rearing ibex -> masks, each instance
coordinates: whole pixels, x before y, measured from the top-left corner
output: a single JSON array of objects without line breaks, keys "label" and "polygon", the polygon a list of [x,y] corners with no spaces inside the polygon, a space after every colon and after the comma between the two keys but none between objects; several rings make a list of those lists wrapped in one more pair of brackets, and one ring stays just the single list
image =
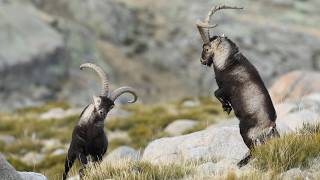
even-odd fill
[{"label": "rearing ibex", "polygon": [[[276,112],[268,92],[257,70],[256,69],[239,50],[236,44],[223,35],[210,37],[209,29],[218,26],[216,25],[209,25],[210,19],[213,14],[219,10],[224,9],[242,9],[242,8],[226,6],[214,6],[209,12],[204,22],[198,22],[197,27],[203,41],[203,48],[201,58],[200,60],[202,64],[210,67],[213,65],[216,81],[219,89],[215,91],[215,96],[221,103],[224,111],[228,113],[233,109],[237,118],[240,120],[240,133],[245,143],[251,151],[254,145],[255,144],[264,143],[265,139],[274,136],[279,136],[279,135],[276,129]],[[248,163],[251,156],[249,152],[238,164],[240,167]]]},{"label": "rearing ibex", "polygon": [[122,87],[115,90],[109,95],[108,79],[104,71],[98,66],[94,64],[88,63],[80,65],[80,69],[89,68],[94,70],[99,76],[101,80],[102,87],[102,91],[100,96],[93,96],[93,102],[87,106],[80,115],[80,119],[74,129],[72,135],[72,139],[65,162],[65,170],[63,174],[63,179],[66,179],[68,172],[72,166],[77,157],[80,162],[82,167],[79,171],[80,176],[83,177],[83,170],[87,163],[87,156],[91,156],[92,160],[95,162],[101,161],[103,156],[107,150],[108,142],[107,138],[104,131],[104,120],[107,114],[114,106],[114,102],[118,97],[124,93],[131,93],[134,97],[133,101],[129,101],[129,103],[133,103],[137,101],[137,96],[134,90],[130,87]]}]

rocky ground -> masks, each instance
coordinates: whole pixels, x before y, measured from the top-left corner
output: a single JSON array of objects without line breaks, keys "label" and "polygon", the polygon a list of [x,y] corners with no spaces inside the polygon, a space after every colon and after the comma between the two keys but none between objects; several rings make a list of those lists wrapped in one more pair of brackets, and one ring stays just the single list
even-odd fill
[{"label": "rocky ground", "polygon": [[[163,1],[155,2],[151,0],[136,1],[128,0],[107,0],[103,1],[95,0],[84,1],[78,0],[59,0],[55,1],[47,0],[0,0],[0,39],[0,96],[1,110],[10,110],[21,107],[40,104],[48,101],[67,100],[72,104],[84,105],[89,99],[88,94],[94,94],[99,85],[94,74],[79,71],[79,65],[86,61],[94,62],[104,67],[110,76],[114,88],[120,85],[131,85],[139,90],[142,101],[147,102],[165,101],[174,97],[197,96],[209,96],[208,90],[215,85],[212,71],[208,68],[202,67],[199,62],[201,43],[199,36],[194,24],[198,19],[202,19],[211,5],[217,2],[202,0],[198,1],[184,0],[176,0],[169,3]],[[268,85],[272,83],[275,77],[296,69],[319,70],[320,37],[319,26],[319,4],[317,0],[296,1],[292,0],[280,1],[276,0],[268,1],[262,1],[244,0],[240,1],[229,0],[223,2],[245,7],[244,11],[230,11],[218,14],[215,19],[220,25],[215,33],[224,33],[236,42],[242,51],[257,67]]]},{"label": "rocky ground", "polygon": [[[316,179],[320,177],[319,171],[320,143],[320,88],[315,86],[311,88],[304,88],[310,79],[301,77],[298,83],[294,79],[301,76],[308,77],[317,77],[320,73],[303,71],[305,72],[293,72],[283,76],[270,89],[278,115],[277,124],[281,137],[271,141],[255,150],[253,159],[249,165],[240,169],[235,165],[248,151],[241,138],[238,127],[238,120],[232,115],[228,116],[222,112],[220,104],[211,97],[191,98],[185,98],[167,103],[161,103],[153,105],[146,105],[140,104],[124,106],[118,106],[111,111],[106,121],[106,129],[110,143],[108,151],[101,166],[92,166],[88,167],[87,179],[130,179],[134,177],[140,179],[206,179],[210,178],[223,179],[254,179],[258,177],[265,179],[270,179],[274,178],[285,179],[299,178],[304,179]],[[1,113],[0,120],[0,151],[11,166],[1,157],[0,165],[0,172],[10,172],[10,177],[21,176],[36,176],[40,179],[45,179],[44,175],[51,179],[59,179],[63,168],[63,164],[70,140],[72,127],[78,119],[81,108],[74,108],[64,103],[55,102],[36,108],[28,108],[20,109],[13,113]],[[76,163],[70,174],[75,180],[79,164]],[[278,84],[286,84],[290,88],[284,89]],[[24,171],[36,172],[41,174],[24,173]],[[14,168],[18,170],[23,172],[15,172]]]}]

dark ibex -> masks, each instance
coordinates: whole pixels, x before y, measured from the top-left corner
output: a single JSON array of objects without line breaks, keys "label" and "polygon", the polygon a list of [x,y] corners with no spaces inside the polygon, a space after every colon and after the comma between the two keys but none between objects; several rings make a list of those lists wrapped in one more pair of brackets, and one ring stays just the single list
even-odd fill
[{"label": "dark ibex", "polygon": [[[251,151],[255,144],[264,143],[267,138],[279,135],[276,129],[276,112],[268,92],[257,70],[256,69],[239,50],[236,44],[223,35],[210,37],[210,29],[215,27],[218,25],[209,25],[211,16],[216,12],[223,9],[242,9],[242,8],[226,6],[214,6],[209,12],[204,22],[199,22],[196,24],[203,41],[203,48],[200,60],[202,64],[211,67],[213,64],[213,67],[218,88],[214,93],[216,97],[221,103],[224,111],[228,113],[233,109],[237,118],[240,120],[240,132],[244,142]],[[251,157],[250,151],[238,164],[239,167],[247,164]]]},{"label": "dark ibex", "polygon": [[89,68],[94,70],[99,76],[101,80],[102,86],[102,91],[100,96],[93,96],[93,102],[86,107],[80,115],[80,119],[74,129],[72,134],[72,138],[71,142],[65,162],[65,170],[63,174],[63,179],[66,179],[68,172],[72,166],[76,158],[80,161],[81,167],[79,171],[80,177],[84,176],[83,175],[83,171],[87,163],[87,156],[91,156],[92,160],[95,162],[100,162],[103,156],[107,150],[108,142],[106,135],[104,131],[104,120],[107,114],[114,106],[114,102],[118,97],[124,93],[131,93],[134,97],[133,101],[129,101],[129,103],[133,103],[137,101],[137,96],[134,90],[130,87],[122,87],[115,90],[109,95],[108,81],[107,77],[105,73],[101,68],[94,64],[88,63],[80,65],[80,69]]}]

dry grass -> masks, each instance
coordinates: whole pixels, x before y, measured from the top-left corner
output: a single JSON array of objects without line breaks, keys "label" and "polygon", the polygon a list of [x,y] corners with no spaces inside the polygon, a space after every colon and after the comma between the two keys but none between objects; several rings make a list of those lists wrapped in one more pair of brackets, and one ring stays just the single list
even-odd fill
[{"label": "dry grass", "polygon": [[108,179],[123,180],[170,180],[181,179],[191,174],[192,174],[194,168],[191,164],[175,165],[174,164],[168,165],[154,165],[150,163],[141,161],[136,161],[125,160],[110,164],[106,162],[99,165],[95,165],[91,164],[87,169],[87,172],[84,180],[93,180],[91,179],[100,180]]},{"label": "dry grass", "polygon": [[265,171],[269,170],[277,172],[283,172],[296,167],[307,168],[309,160],[316,157],[320,155],[320,140],[319,125],[314,126],[306,125],[298,134],[294,134],[286,135],[280,138],[276,138],[269,141],[265,144],[255,148],[253,155],[256,159],[255,164],[260,169]]}]

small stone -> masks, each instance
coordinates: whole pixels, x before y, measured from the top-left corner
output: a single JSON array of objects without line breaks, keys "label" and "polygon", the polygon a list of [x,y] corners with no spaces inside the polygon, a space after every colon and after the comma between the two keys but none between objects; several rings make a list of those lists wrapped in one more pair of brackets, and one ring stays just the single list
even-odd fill
[{"label": "small stone", "polygon": [[190,108],[199,106],[200,104],[200,102],[199,101],[191,100],[187,100],[183,102],[182,105],[184,107]]},{"label": "small stone", "polygon": [[57,149],[51,153],[53,154],[51,155],[62,155],[66,153],[64,149]]},{"label": "small stone", "polygon": [[50,139],[48,140],[44,140],[42,141],[43,147],[43,151],[46,151],[54,149],[60,146],[61,146],[61,142],[57,139]]},{"label": "small stone", "polygon": [[168,134],[173,136],[180,135],[187,130],[192,128],[193,127],[199,123],[193,120],[183,119],[179,119],[181,120],[177,120],[169,124],[164,130],[164,132],[168,133]]},{"label": "small stone", "polygon": [[8,145],[13,143],[17,140],[16,139],[14,136],[8,135],[0,135],[0,141],[4,142],[7,146]]},{"label": "small stone", "polygon": [[140,159],[140,153],[134,149],[130,147],[126,146],[120,146],[107,155],[107,157],[103,160],[106,161],[111,162],[115,161],[124,160],[128,160],[128,159],[136,161]]},{"label": "small stone", "polygon": [[40,115],[40,118],[44,120],[57,119],[64,119],[64,118],[76,115],[80,115],[80,114],[82,110],[79,108],[73,108],[66,110],[65,110],[61,108],[54,108]]},{"label": "small stone", "polygon": [[33,152],[30,152],[28,153],[21,158],[21,161],[27,164],[27,165],[31,165],[30,166],[39,164],[44,158],[44,155]]},{"label": "small stone", "polygon": [[22,178],[24,180],[47,180],[47,177],[41,174],[33,172],[18,172]]},{"label": "small stone", "polygon": [[131,115],[131,113],[122,109],[118,107],[116,107],[112,109],[108,114],[107,119],[114,118],[125,118]]},{"label": "small stone", "polygon": [[111,141],[115,139],[123,139],[128,140],[130,139],[129,135],[127,131],[120,131],[116,130],[118,131],[111,131],[107,133],[107,134],[109,141]]},{"label": "small stone", "polygon": [[303,171],[299,168],[295,168],[291,169],[285,172],[280,174],[281,179],[285,180],[300,179],[310,179],[311,177],[308,178],[309,174],[309,173]]}]

